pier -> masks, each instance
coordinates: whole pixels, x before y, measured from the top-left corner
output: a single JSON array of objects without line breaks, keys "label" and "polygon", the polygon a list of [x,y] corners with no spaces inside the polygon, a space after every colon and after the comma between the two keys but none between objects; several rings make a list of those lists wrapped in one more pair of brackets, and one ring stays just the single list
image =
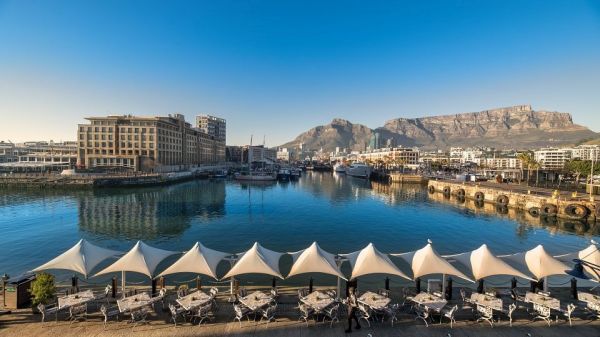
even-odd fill
[{"label": "pier", "polygon": [[439,193],[449,198],[451,196],[472,200],[481,205],[485,203],[491,203],[501,208],[522,210],[535,217],[557,217],[563,219],[587,221],[594,222],[600,218],[600,206],[598,202],[592,199],[586,194],[558,191],[515,184],[510,184],[486,182],[464,182],[453,180],[429,180],[428,185],[429,194]]}]

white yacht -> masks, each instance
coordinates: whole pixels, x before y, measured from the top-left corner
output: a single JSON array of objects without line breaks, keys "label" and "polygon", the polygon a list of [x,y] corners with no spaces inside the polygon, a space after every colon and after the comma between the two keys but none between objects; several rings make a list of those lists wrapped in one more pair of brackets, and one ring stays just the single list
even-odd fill
[{"label": "white yacht", "polygon": [[366,163],[361,163],[357,162],[350,165],[346,170],[346,174],[350,176],[364,178],[369,178],[371,174],[371,167],[365,164]]},{"label": "white yacht", "polygon": [[334,165],[334,171],[337,173],[346,173],[347,169],[347,166],[342,163],[338,163]]}]

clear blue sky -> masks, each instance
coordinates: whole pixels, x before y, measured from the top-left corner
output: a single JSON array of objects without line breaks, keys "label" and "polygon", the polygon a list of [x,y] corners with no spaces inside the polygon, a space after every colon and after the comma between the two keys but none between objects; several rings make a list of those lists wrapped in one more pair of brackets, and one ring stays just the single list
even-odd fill
[{"label": "clear blue sky", "polygon": [[253,133],[260,141],[265,134],[268,145],[276,145],[292,139],[300,132],[339,116],[374,128],[393,118],[456,113],[510,105],[530,103],[536,108],[571,112],[576,122],[600,130],[600,1],[353,1],[163,1],[0,1],[0,139],[18,141],[37,139],[74,140],[77,126],[85,116],[128,113],[145,115],[181,112],[190,120],[198,113],[209,113],[228,119],[228,144],[246,144]]}]

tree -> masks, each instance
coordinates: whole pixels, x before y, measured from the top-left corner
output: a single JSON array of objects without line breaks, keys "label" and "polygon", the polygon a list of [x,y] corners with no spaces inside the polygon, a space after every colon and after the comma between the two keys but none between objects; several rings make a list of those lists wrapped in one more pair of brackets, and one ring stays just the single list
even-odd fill
[{"label": "tree", "polygon": [[532,166],[532,165],[535,161],[535,160],[531,152],[522,152],[517,155],[517,160],[518,158],[521,162],[521,177],[523,174],[523,168],[526,167],[528,172],[527,182],[527,186],[529,186],[529,182],[531,174]]},{"label": "tree", "polygon": [[36,279],[32,282],[30,292],[32,296],[32,304],[35,308],[39,304],[47,304],[54,296],[55,290],[54,280],[54,276],[50,274],[44,272],[37,274]]}]

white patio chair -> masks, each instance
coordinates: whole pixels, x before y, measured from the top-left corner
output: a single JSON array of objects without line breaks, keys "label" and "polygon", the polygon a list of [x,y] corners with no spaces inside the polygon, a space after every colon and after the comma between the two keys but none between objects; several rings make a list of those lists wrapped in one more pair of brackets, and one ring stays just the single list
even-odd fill
[{"label": "white patio chair", "polygon": [[209,295],[214,298],[215,298],[219,291],[218,288],[214,287],[211,287],[209,291]]},{"label": "white patio chair", "polygon": [[[568,321],[570,326],[572,326],[572,321],[571,316],[574,311],[575,311],[576,307],[573,303],[569,303],[565,308],[561,308],[560,312]],[[558,321],[558,314],[556,317],[556,321]]]},{"label": "white patio chair", "polygon": [[211,310],[212,306],[213,305],[209,304],[197,308],[192,317],[192,321],[197,319],[199,320],[198,324],[200,325],[206,320],[210,320],[211,318]]},{"label": "white patio chair", "polygon": [[134,310],[130,312],[131,318],[131,322],[134,323],[132,327],[133,330],[137,325],[150,323],[146,320],[149,311],[147,307],[142,307],[142,308],[135,310]]},{"label": "white patio chair", "polygon": [[177,326],[177,319],[180,315],[184,320],[184,323],[187,319],[187,310],[181,306],[177,306],[171,303],[170,305],[169,303],[169,311],[171,315],[171,320],[174,324],[174,326]]},{"label": "white patio chair", "polygon": [[448,318],[450,322],[450,326],[452,330],[453,325],[456,321],[455,319],[455,315],[458,309],[458,305],[455,305],[450,309],[443,308],[440,313],[440,324],[441,324],[444,317]]},{"label": "white patio chair", "polygon": [[430,320],[430,315],[429,308],[426,306],[421,305],[417,305],[413,307],[416,315],[415,320],[421,319],[425,324],[427,328],[428,326],[428,320]]},{"label": "white patio chair", "polygon": [[298,304],[298,308],[300,312],[299,320],[304,320],[308,328],[308,321],[313,314],[314,314],[314,310],[307,305],[303,303],[299,302]]},{"label": "white patio chair", "polygon": [[477,321],[486,321],[491,325],[489,326],[493,327],[493,312],[492,308],[485,306],[477,305],[476,308],[476,312],[477,310],[478,317]]},{"label": "white patio chair", "polygon": [[241,326],[241,321],[245,316],[249,322],[250,318],[251,313],[252,315],[252,311],[248,308],[235,304],[233,304],[234,311],[235,315],[234,320],[238,320],[241,328],[242,324]]},{"label": "white patio chair", "polygon": [[86,303],[78,305],[69,307],[69,315],[70,325],[75,322],[81,320],[83,320],[87,319],[87,305]]},{"label": "white patio chair", "polygon": [[359,302],[358,304],[358,308],[359,310],[357,311],[358,317],[359,322],[361,319],[366,321],[369,327],[371,327],[370,321],[372,318],[372,309],[369,307]]},{"label": "white patio chair", "polygon": [[275,315],[277,308],[277,303],[269,305],[266,309],[260,311],[260,315],[261,315],[260,321],[264,320],[263,319],[267,320],[267,325],[266,325],[268,328],[268,325],[272,320],[276,322]]},{"label": "white patio chair", "polygon": [[330,327],[332,327],[334,321],[340,322],[339,321],[339,313],[340,303],[336,303],[335,305],[328,307],[330,308],[325,308],[322,312],[324,316],[323,321],[324,323],[326,319],[330,319]]},{"label": "white patio chair", "polygon": [[391,291],[386,289],[379,289],[377,292],[378,294],[389,298],[391,295]]},{"label": "white patio chair", "polygon": [[508,306],[508,308],[507,315],[509,319],[509,326],[512,327],[513,318],[512,316],[514,312],[517,308],[517,305],[514,303],[513,303]]},{"label": "white patio chair", "polygon": [[551,322],[551,309],[548,307],[534,303],[533,304],[533,314],[536,315],[532,320],[541,319],[547,322],[548,326],[550,326]]},{"label": "white patio chair", "polygon": [[309,289],[307,288],[300,288],[302,289],[298,289],[298,298],[301,299],[309,295]]},{"label": "white patio chair", "polygon": [[110,307],[110,308],[105,305],[101,305],[100,311],[102,314],[104,318],[104,328],[105,330],[109,319],[112,317],[116,317],[118,322],[120,313],[118,307]]},{"label": "white patio chair", "polygon": [[42,318],[41,322],[45,322],[46,318],[50,315],[54,314],[55,316],[55,320],[57,321],[58,314],[59,310],[60,310],[56,304],[44,305],[46,304],[39,303],[37,307],[38,311],[42,314]]}]

